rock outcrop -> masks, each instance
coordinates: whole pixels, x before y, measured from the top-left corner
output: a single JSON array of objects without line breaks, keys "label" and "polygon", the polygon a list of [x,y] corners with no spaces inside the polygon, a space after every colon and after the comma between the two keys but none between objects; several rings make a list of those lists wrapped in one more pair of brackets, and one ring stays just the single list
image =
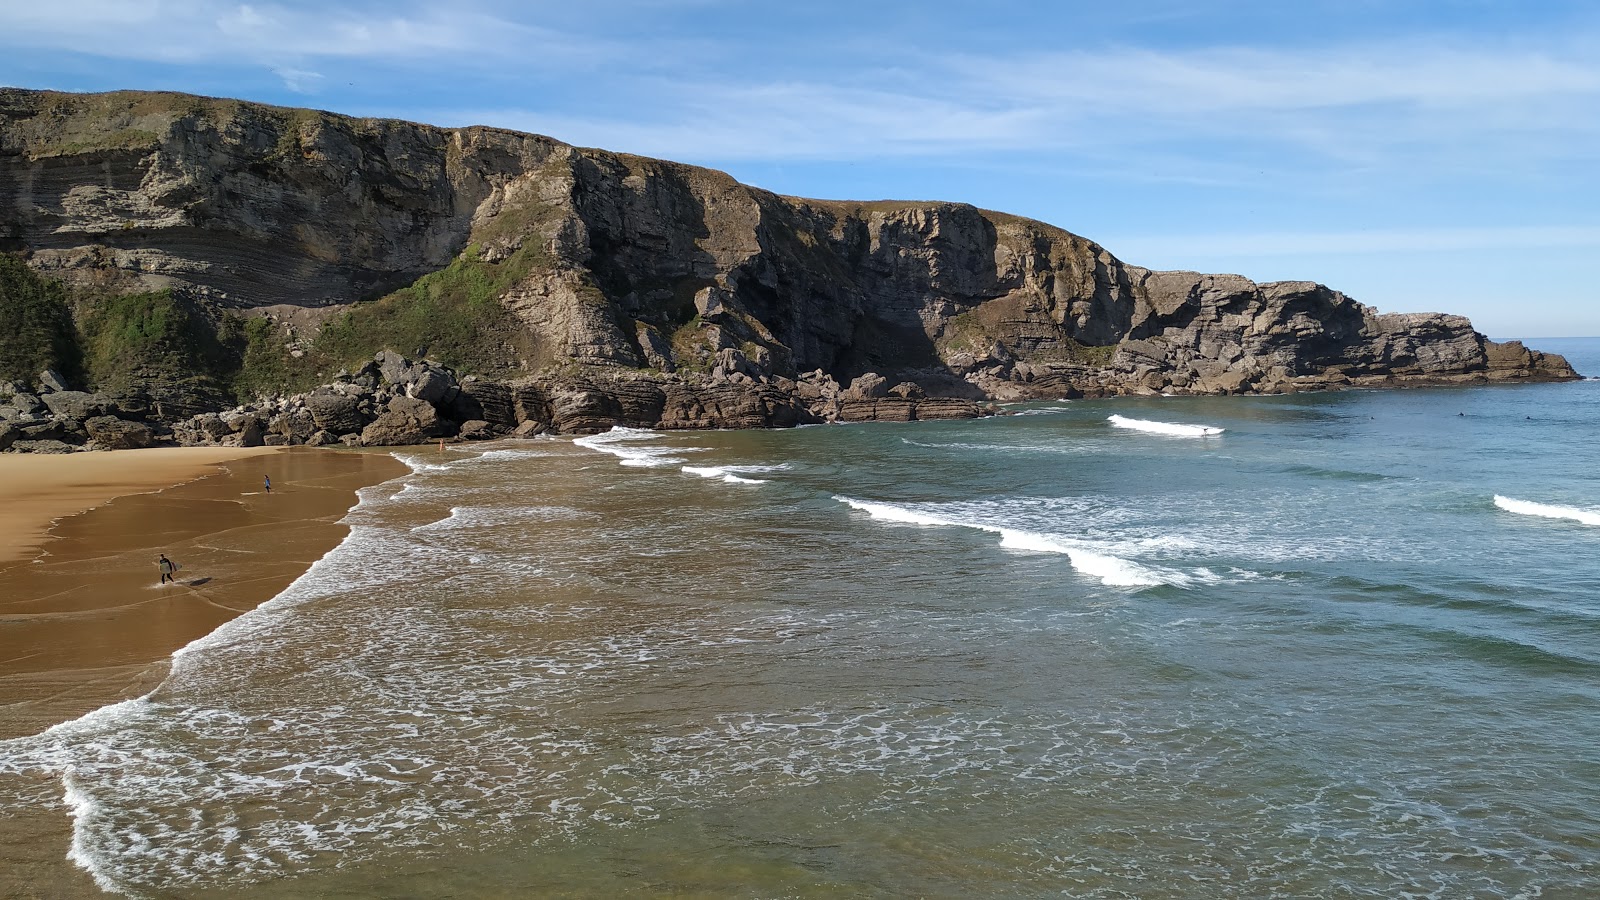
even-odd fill
[{"label": "rock outcrop", "polygon": [[[1562,358],[1484,339],[1462,317],[1436,314],[1383,315],[1325,286],[1299,282],[1257,284],[1239,276],[1153,271],[1126,264],[1089,240],[1046,224],[954,203],[832,202],[776,196],[711,170],[572,146],[544,137],[481,127],[451,129],[180,95],[125,92],[87,96],[0,88],[0,249],[26,253],[33,269],[74,283],[128,290],[170,289],[210,309],[272,315],[305,344],[331,314],[464,260],[500,279],[493,299],[514,324],[468,382],[394,357],[354,380],[338,379],[285,409],[263,407],[259,439],[300,442],[361,433],[384,418],[373,438],[436,436],[471,420],[506,429],[531,420],[558,430],[587,430],[612,421],[683,427],[785,425],[816,418],[909,420],[974,414],[980,401],[1129,393],[1260,393],[1352,386],[1551,380],[1577,377]],[[252,439],[249,424],[174,425],[183,440]],[[425,422],[378,396],[388,385],[436,410],[447,425]],[[116,410],[58,396],[52,418],[116,416]]]}]

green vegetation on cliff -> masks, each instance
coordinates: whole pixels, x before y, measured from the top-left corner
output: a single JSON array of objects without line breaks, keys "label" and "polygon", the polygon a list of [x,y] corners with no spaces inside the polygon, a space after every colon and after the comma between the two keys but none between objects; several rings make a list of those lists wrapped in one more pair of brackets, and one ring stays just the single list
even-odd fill
[{"label": "green vegetation on cliff", "polygon": [[477,245],[471,245],[446,268],[420,278],[411,285],[370,303],[360,304],[326,324],[313,343],[313,352],[323,359],[343,365],[360,364],[382,349],[388,348],[405,355],[426,356],[464,372],[487,374],[502,372],[514,367],[527,338],[523,327],[499,300],[507,291],[536,268],[550,264],[546,255],[529,242],[501,262],[486,261]]},{"label": "green vegetation on cliff", "polygon": [[82,377],[82,353],[64,288],[56,282],[39,277],[20,258],[0,253],[0,380],[13,380],[31,384],[45,368],[56,369],[72,381]]},{"label": "green vegetation on cliff", "polygon": [[122,391],[151,381],[172,382],[194,381],[210,389],[224,392],[236,366],[237,352],[223,341],[215,327],[194,305],[174,295],[170,290],[91,298],[80,304],[80,321],[89,381],[99,391]]}]

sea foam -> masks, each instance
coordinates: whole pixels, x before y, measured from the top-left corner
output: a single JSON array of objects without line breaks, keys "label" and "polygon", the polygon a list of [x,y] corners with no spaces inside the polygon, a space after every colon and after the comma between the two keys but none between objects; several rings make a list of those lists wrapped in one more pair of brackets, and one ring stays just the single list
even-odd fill
[{"label": "sea foam", "polygon": [[1588,509],[1543,504],[1495,495],[1492,501],[1499,509],[1522,515],[1548,518],[1573,520],[1589,526],[1600,526],[1600,511]]},{"label": "sea foam", "polygon": [[686,461],[675,453],[684,452],[684,448],[674,448],[641,446],[640,442],[654,440],[663,436],[653,430],[614,426],[611,431],[573,440],[573,444],[619,457],[621,464],[627,466],[654,468],[681,464]]},{"label": "sea foam", "polygon": [[1122,428],[1172,436],[1191,437],[1202,437],[1222,434],[1226,430],[1220,427],[1172,423],[1149,420],[1133,419],[1114,414],[1108,417],[1112,425]]},{"label": "sea foam", "polygon": [[721,479],[724,483],[737,484],[766,484],[770,479],[762,479],[743,477],[748,474],[761,474],[784,469],[787,466],[732,465],[728,466],[682,466],[682,472],[709,479]]},{"label": "sea foam", "polygon": [[1174,571],[1159,571],[1135,562],[1086,548],[1068,540],[1024,530],[970,521],[959,521],[934,514],[895,505],[860,500],[836,495],[837,500],[878,520],[926,526],[964,527],[998,535],[1002,548],[1067,555],[1074,569],[1112,586],[1143,587],[1165,584],[1181,586],[1191,582],[1190,576]]}]

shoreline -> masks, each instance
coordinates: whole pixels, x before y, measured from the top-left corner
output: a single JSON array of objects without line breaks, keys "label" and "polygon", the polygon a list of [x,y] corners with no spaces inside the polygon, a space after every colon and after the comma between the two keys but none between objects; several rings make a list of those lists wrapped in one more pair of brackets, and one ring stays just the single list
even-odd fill
[{"label": "shoreline", "polygon": [[[349,533],[340,522],[358,501],[356,490],[408,473],[410,469],[387,453],[293,448],[166,448],[64,457],[12,457],[0,463],[6,486],[0,496],[9,510],[0,520],[6,555],[0,555],[0,577],[8,586],[0,608],[0,740],[30,735],[112,703],[143,695],[164,679],[173,652],[280,593]],[[155,560],[163,552],[182,565],[175,583],[161,586]],[[264,475],[273,479],[270,496],[261,489]]]}]

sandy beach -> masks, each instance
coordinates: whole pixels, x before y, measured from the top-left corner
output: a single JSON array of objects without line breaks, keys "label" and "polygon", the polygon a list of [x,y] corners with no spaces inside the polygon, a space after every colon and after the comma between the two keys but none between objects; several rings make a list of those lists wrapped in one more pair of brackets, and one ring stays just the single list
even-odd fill
[{"label": "sandy beach", "polygon": [[[347,534],[339,521],[356,501],[357,488],[403,474],[406,468],[387,454],[300,449],[176,448],[43,457],[0,456],[0,578],[7,585],[0,603],[0,739],[28,734],[110,703],[145,693],[163,677],[168,657],[175,650],[277,594]],[[157,560],[161,552],[183,565],[176,584],[160,585]],[[272,477],[272,494],[263,491],[263,477]]]}]

